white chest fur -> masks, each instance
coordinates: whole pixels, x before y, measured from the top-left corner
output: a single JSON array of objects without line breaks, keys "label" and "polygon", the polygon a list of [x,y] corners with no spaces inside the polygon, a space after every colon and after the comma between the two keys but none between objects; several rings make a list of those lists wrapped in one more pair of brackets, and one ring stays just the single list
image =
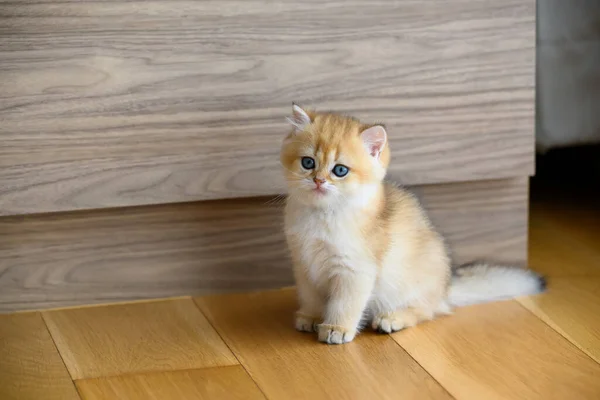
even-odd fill
[{"label": "white chest fur", "polygon": [[308,276],[314,282],[323,282],[333,275],[353,271],[359,271],[372,263],[372,258],[368,253],[355,214],[306,208],[291,209],[286,215],[286,234],[291,243],[295,248],[296,253],[303,267],[307,269]]}]

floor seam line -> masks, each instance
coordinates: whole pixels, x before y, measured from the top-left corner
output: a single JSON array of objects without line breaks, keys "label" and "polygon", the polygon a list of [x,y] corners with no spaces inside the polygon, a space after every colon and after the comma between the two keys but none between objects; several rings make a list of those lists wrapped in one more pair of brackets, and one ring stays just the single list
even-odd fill
[{"label": "floor seam line", "polygon": [[202,310],[196,299],[192,297],[191,299],[197,309],[206,319],[222,341],[227,347],[231,353],[235,358],[239,364],[244,370],[248,376],[260,391],[263,395],[265,399],[269,399],[262,387],[258,383],[253,377],[234,351],[224,338],[217,328],[211,320]]},{"label": "floor seam line", "polygon": [[45,328],[49,335],[56,351],[59,356],[72,384],[79,399],[83,400],[84,398],[79,390],[79,389],[75,383],[75,380],[72,375],[58,346],[54,337],[49,327],[43,312],[38,312],[41,318]]},{"label": "floor seam line", "polygon": [[524,305],[518,300],[514,301],[526,310],[536,318],[544,324],[550,328],[569,343],[577,350],[579,351],[598,365],[600,365],[600,362],[593,357],[584,349],[577,343],[573,340],[568,337],[563,333],[559,331],[549,323],[539,316],[534,312]]},{"label": "floor seam line", "polygon": [[216,369],[237,367],[237,364],[229,364],[231,365],[214,366],[204,367],[188,368],[184,368],[152,370],[147,370],[132,372],[126,372],[118,374],[102,375],[96,376],[84,377],[76,379],[73,379],[74,382],[90,380],[109,379],[124,377],[130,377],[140,375],[161,374],[173,372],[174,373],[189,371],[199,371]]},{"label": "floor seam line", "polygon": [[[394,343],[410,357],[417,365],[438,384],[451,398],[457,400],[457,398],[437,379],[419,362],[418,361],[412,354],[399,343],[389,334],[388,333],[388,338]],[[410,329],[412,328],[407,328]]]}]

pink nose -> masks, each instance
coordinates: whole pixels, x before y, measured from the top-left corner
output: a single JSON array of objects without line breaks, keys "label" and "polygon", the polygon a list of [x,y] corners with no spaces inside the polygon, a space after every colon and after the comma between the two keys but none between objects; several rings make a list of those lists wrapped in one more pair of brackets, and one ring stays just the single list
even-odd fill
[{"label": "pink nose", "polygon": [[321,188],[319,187],[325,183],[325,180],[324,179],[316,178],[316,176],[313,180],[315,183],[317,188]]}]

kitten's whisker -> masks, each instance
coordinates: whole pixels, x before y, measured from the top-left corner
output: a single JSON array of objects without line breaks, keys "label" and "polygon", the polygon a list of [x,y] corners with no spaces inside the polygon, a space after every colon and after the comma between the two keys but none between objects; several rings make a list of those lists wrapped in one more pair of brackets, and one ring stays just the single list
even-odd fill
[{"label": "kitten's whisker", "polygon": [[264,203],[268,206],[275,205],[280,205],[284,203],[287,196],[283,194],[280,194],[271,199]]}]

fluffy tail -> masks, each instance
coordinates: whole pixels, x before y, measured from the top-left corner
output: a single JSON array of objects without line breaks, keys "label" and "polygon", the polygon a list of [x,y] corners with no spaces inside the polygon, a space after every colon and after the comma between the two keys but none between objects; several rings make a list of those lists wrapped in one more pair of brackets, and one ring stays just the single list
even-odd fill
[{"label": "fluffy tail", "polygon": [[481,263],[459,266],[454,271],[448,294],[448,303],[452,306],[456,307],[509,299],[520,296],[536,294],[544,291],[546,287],[546,280],[541,276],[531,270],[513,267],[498,266]]}]

